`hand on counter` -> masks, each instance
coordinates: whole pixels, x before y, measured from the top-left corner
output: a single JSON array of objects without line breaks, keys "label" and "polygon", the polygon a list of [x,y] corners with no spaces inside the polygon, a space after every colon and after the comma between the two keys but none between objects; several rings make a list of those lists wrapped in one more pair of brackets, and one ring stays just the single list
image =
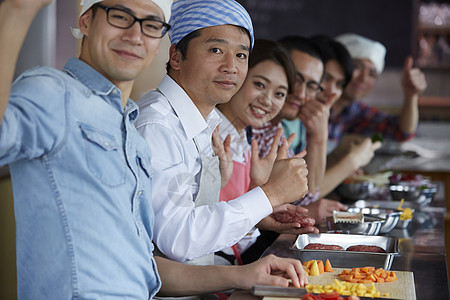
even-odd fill
[{"label": "hand on counter", "polygon": [[303,287],[308,283],[307,276],[299,259],[282,258],[272,255],[268,255],[250,264],[229,269],[236,273],[235,277],[236,279],[236,286],[241,289],[250,289],[255,285],[267,285],[287,287],[290,279],[295,287]]}]

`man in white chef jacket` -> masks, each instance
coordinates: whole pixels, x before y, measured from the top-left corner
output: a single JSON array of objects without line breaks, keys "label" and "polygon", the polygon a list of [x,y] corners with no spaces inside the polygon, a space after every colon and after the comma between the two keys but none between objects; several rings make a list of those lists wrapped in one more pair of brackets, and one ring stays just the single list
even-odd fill
[{"label": "man in white chef jacket", "polygon": [[[214,252],[233,245],[249,232],[255,225],[283,204],[292,202],[303,196],[307,190],[307,168],[304,160],[298,157],[276,161],[268,182],[231,201],[218,203],[221,181],[217,158],[214,154],[211,141],[213,132],[220,123],[220,117],[213,110],[217,104],[227,102],[243,83],[247,73],[249,56],[254,40],[252,23],[247,11],[238,3],[232,0],[221,1],[179,0],[172,7],[171,30],[169,34],[171,42],[167,75],[163,79],[157,90],[151,91],[138,101],[140,115],[136,127],[149,144],[152,154],[153,207],[156,215],[153,241],[163,254],[173,260],[198,264],[214,264]],[[293,233],[307,233],[314,229],[300,228],[300,223],[287,224]],[[269,217],[259,224],[279,226]],[[297,212],[305,212],[304,208],[295,208]]]}]

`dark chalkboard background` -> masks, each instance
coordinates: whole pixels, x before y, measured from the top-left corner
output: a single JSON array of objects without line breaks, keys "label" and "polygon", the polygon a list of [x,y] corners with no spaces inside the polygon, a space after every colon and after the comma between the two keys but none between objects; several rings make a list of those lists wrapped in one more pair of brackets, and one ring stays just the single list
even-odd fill
[{"label": "dark chalkboard background", "polygon": [[325,34],[333,37],[346,32],[353,32],[381,42],[387,47],[386,67],[402,67],[405,57],[413,54],[415,40],[414,27],[415,26],[417,1],[413,0],[237,0],[249,11],[254,23],[256,38],[263,38],[278,39],[286,35],[295,34],[305,36],[310,36],[316,34]]}]

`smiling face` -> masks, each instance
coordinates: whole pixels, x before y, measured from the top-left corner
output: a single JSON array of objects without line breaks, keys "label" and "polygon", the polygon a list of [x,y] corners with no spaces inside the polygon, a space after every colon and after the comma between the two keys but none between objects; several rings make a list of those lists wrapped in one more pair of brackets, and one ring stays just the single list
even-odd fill
[{"label": "smiling face", "polygon": [[228,102],[231,98],[240,88],[247,74],[248,66],[248,58],[250,47],[250,39],[247,33],[237,26],[231,25],[222,25],[204,28],[199,31],[200,35],[192,39],[189,43],[185,58],[183,59],[180,51],[176,50],[173,44],[171,47],[170,62],[171,68],[169,74],[184,90],[192,100],[205,118],[213,109],[218,104]]},{"label": "smiling face", "polygon": [[258,127],[274,118],[279,112],[284,103],[288,90],[288,79],[283,67],[270,60],[264,60],[254,66],[249,71],[244,83],[239,91],[233,97],[230,102],[220,106],[220,109],[235,127],[239,131],[248,126]]},{"label": "smiling face", "polygon": [[333,94],[335,94],[334,101],[340,98],[343,92],[345,83],[345,77],[344,70],[337,60],[329,60],[325,66],[325,74],[321,84],[324,89],[324,91],[318,94],[317,99],[323,103]]},{"label": "smiling face", "polygon": [[293,120],[297,118],[301,108],[307,101],[314,100],[317,94],[309,95],[307,87],[308,83],[314,83],[318,85],[320,83],[323,71],[323,65],[322,61],[306,53],[296,50],[292,50],[291,57],[295,65],[297,72],[298,73],[302,74],[304,83],[295,85],[293,93],[288,95],[285,103],[282,109],[281,114],[282,118]]},{"label": "smiling face", "polygon": [[[132,83],[138,74],[151,62],[158,52],[160,39],[152,38],[142,34],[140,24],[137,22],[128,29],[122,29],[114,27],[107,22],[107,15],[105,10],[97,8],[94,16],[92,8],[80,17],[79,25],[81,31],[85,36],[81,52],[80,59],[88,64],[116,85],[120,87],[124,83]],[[151,1],[143,0],[107,0],[100,3],[105,6],[122,9],[134,15],[138,18],[154,17],[164,20],[163,14],[160,8]]]},{"label": "smiling face", "polygon": [[354,59],[354,69],[351,80],[344,92],[345,98],[353,100],[358,100],[362,99],[368,95],[372,90],[378,77],[378,75],[374,64],[368,59]]}]

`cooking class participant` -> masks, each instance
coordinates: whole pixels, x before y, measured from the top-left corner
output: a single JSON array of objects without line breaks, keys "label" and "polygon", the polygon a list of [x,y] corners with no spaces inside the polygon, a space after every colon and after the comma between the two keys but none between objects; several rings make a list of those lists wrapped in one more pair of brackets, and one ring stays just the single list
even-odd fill
[{"label": "cooking class participant", "polygon": [[[170,18],[171,0],[131,0],[83,1],[78,29],[73,29],[74,36],[83,38],[80,59],[71,58],[62,71],[44,67],[35,68],[24,73],[11,85],[19,51],[34,17],[41,8],[49,4],[49,0],[5,0],[0,3],[0,40],[3,45],[0,76],[1,92],[0,165],[9,164],[13,186],[15,207],[18,290],[18,299],[126,298],[141,299],[152,298],[161,286],[152,252],[152,229],[154,216],[151,206],[149,178],[150,166],[148,146],[132,126],[139,109],[128,97],[135,77],[156,55],[160,40],[169,26],[164,22]],[[163,283],[162,292],[177,295],[212,291],[231,288],[249,288],[256,284],[289,285],[285,275],[299,285],[305,283],[305,277],[297,260],[287,260],[272,256],[253,265],[238,267],[195,267],[156,258]]]},{"label": "cooking class participant", "polygon": [[403,141],[412,138],[415,134],[418,122],[418,97],[426,89],[427,83],[424,75],[418,68],[414,68],[412,57],[406,57],[401,81],[404,97],[400,113],[396,115],[384,113],[374,107],[365,104],[361,101],[372,91],[378,76],[383,72],[386,50],[385,46],[380,43],[353,33],[345,33],[334,38],[345,46],[354,60],[354,69],[352,79],[345,89],[342,95],[333,105],[331,109],[329,123],[329,152],[341,140],[344,135],[350,133],[359,134],[371,137],[376,133],[381,133],[385,138]]},{"label": "cooking class participant", "polygon": [[[214,110],[216,104],[228,102],[241,86],[247,73],[249,53],[253,44],[253,29],[249,15],[241,5],[231,0],[222,1],[180,0],[173,4],[170,35],[171,43],[167,75],[163,79],[157,90],[151,91],[138,102],[141,112],[137,124],[137,129],[147,141],[152,153],[153,207],[157,216],[154,229],[154,242],[162,253],[171,259],[182,262],[201,258],[191,263],[214,264],[214,252],[233,245],[252,229],[259,221],[272,213],[273,209],[285,203],[289,203],[304,195],[307,189],[307,168],[303,158],[282,159],[275,163],[269,180],[264,185],[255,188],[235,200],[217,203],[222,182],[218,160],[213,151],[212,136],[221,119]],[[280,173],[285,174],[287,178],[281,179]]]},{"label": "cooking class participant", "polygon": [[[247,136],[248,126],[260,126],[277,115],[283,105],[287,94],[294,84],[296,75],[294,66],[287,51],[279,43],[269,40],[257,39],[249,57],[249,70],[246,78],[242,86],[229,102],[218,105],[216,109],[222,120],[219,130],[221,138],[225,140],[229,135],[231,141],[230,148],[233,158],[233,173],[227,184],[220,192],[220,201],[228,201],[238,197],[253,188],[264,184],[269,176],[277,154],[279,137],[283,134],[280,129],[270,152],[265,158],[259,159],[257,144],[255,140],[251,141],[251,148]],[[253,228],[242,240],[231,248],[225,249],[216,253],[216,265],[220,259],[225,264],[233,264],[236,256],[240,261],[240,253],[244,252],[256,239],[259,234],[258,228]],[[301,228],[301,224],[297,222],[281,224],[279,231],[286,229],[292,233]],[[296,206],[292,206],[288,208],[300,213],[307,214],[307,210]],[[317,232],[319,231],[310,225],[309,232]],[[263,224],[259,224],[260,229]]]},{"label": "cooking class participant", "polygon": [[[288,50],[296,68],[296,83],[292,92],[287,95],[286,101],[282,108],[280,113],[271,121],[258,128],[254,127],[252,129],[253,136],[258,143],[259,153],[260,157],[265,157],[272,142],[275,132],[282,127],[282,120],[285,119],[293,120],[300,117],[305,120],[309,117],[316,119],[309,121],[310,126],[315,128],[318,136],[322,135],[322,141],[326,135],[326,126],[328,115],[329,106],[315,100],[315,98],[322,89],[320,85],[324,70],[324,65],[318,48],[310,39],[298,36],[289,36],[279,40]],[[299,201],[299,205],[305,206],[308,210],[308,216],[315,217],[316,223],[323,222],[323,217],[328,216],[334,210],[346,210],[346,206],[337,201],[326,199],[317,200],[319,192],[314,186],[312,191],[309,192],[307,197]],[[248,262],[255,261],[263,252],[279,235],[272,231],[263,231],[256,242],[242,255],[243,262]],[[308,154],[307,158],[311,159],[311,165],[308,161],[308,168],[311,174],[314,171],[319,173],[316,180],[316,187],[320,182],[320,172],[323,176],[325,166],[311,166],[323,159],[321,164],[325,165],[326,143],[312,142],[307,141],[311,148],[307,150]],[[319,156],[315,158],[311,158],[310,153]],[[314,180],[308,180],[308,187],[313,185],[309,183]],[[291,150],[290,155],[294,155]],[[319,126],[322,126],[319,131]],[[327,99],[328,102],[332,101]]]},{"label": "cooking class participant", "polygon": [[[311,38],[320,51],[322,59],[325,65],[325,72],[321,84],[323,88],[322,92],[317,94],[317,101],[310,101],[306,103],[316,104],[312,108],[324,106],[316,102],[326,103],[328,98],[328,112],[331,105],[337,101],[341,96],[345,88],[351,80],[353,72],[353,64],[352,59],[345,46],[329,37],[324,35],[316,35]],[[326,162],[326,170],[323,178],[320,182],[320,196],[324,197],[345,179],[362,167],[369,163],[373,156],[375,151],[382,145],[378,142],[372,143],[370,138],[348,136],[343,139],[338,148],[332,153],[328,155]],[[310,109],[308,113],[303,113],[305,124],[301,121],[301,117],[293,120],[288,120],[284,119],[282,122],[285,135],[295,134],[304,137],[300,140],[291,144],[291,149],[296,153],[306,147],[308,140],[312,148],[317,145],[313,141],[321,140],[320,137],[324,137],[328,138],[328,118],[314,118],[314,110]],[[321,120],[320,126],[310,123],[311,119]],[[308,165],[312,168],[316,164],[308,161]],[[313,205],[321,205],[320,201]],[[321,127],[323,130],[316,130]],[[320,160],[320,162],[325,162],[325,160]],[[308,137],[306,140],[306,131]],[[318,211],[324,211],[322,208]],[[329,210],[328,213],[333,214]]]}]

